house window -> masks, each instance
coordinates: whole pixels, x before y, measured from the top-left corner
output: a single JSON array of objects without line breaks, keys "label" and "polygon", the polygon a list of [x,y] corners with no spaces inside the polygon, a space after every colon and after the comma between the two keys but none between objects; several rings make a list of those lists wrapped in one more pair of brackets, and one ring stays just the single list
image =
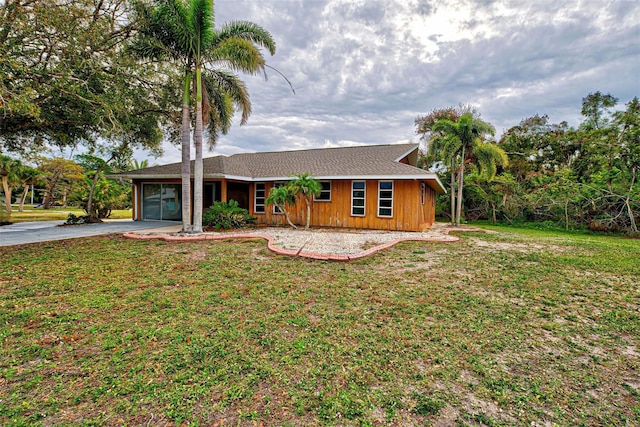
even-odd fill
[{"label": "house window", "polygon": [[352,205],[351,216],[365,216],[366,181],[352,181]]},{"label": "house window", "polygon": [[[276,214],[283,214],[283,211],[274,204],[273,207],[273,213]],[[275,182],[273,186],[273,188],[279,188],[285,186],[286,184],[282,182]]]},{"label": "house window", "polygon": [[255,183],[254,200],[254,213],[265,213],[265,209],[266,191],[265,183]]},{"label": "house window", "polygon": [[314,196],[314,200],[319,201],[331,201],[331,181],[320,181],[321,186],[321,190],[319,194],[316,196]]},{"label": "house window", "polygon": [[393,217],[393,181],[379,181],[378,204],[378,217]]}]

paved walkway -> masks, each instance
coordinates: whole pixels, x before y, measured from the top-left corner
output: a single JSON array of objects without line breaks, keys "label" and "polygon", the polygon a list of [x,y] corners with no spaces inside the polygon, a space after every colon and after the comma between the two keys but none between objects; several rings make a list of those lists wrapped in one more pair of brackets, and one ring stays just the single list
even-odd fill
[{"label": "paved walkway", "polygon": [[[9,246],[41,242],[104,235],[116,233],[123,233],[146,229],[154,229],[159,231],[163,229],[158,227],[167,226],[171,227],[175,226],[176,222],[144,221],[134,221],[127,219],[123,220],[106,220],[102,223],[60,227],[64,220],[52,221],[27,222],[17,223],[0,227],[0,246]],[[174,228],[166,228],[167,232],[171,232]]]}]

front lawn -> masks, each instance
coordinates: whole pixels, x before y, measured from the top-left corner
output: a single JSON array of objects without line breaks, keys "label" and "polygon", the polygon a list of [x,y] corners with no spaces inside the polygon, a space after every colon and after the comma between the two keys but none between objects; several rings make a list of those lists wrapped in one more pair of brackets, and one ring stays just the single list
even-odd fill
[{"label": "front lawn", "polygon": [[465,233],[459,243],[405,243],[358,262],[332,263],[277,256],[269,252],[261,240],[181,243],[126,240],[120,237],[105,237],[0,248],[0,425],[188,425],[297,426],[310,425],[363,426],[486,425],[490,426],[597,425],[627,426],[640,424],[640,244],[638,240],[498,228],[497,234]]},{"label": "front lawn", "polygon": [[[10,221],[14,223],[21,222],[59,220],[66,220],[71,212],[72,213],[77,216],[83,216],[87,214],[83,209],[75,207],[52,207],[48,209],[45,209],[41,207],[36,208],[32,205],[25,205],[23,212],[18,212],[18,205],[12,205],[12,212]],[[132,217],[131,210],[113,210],[109,219],[131,219]]]}]

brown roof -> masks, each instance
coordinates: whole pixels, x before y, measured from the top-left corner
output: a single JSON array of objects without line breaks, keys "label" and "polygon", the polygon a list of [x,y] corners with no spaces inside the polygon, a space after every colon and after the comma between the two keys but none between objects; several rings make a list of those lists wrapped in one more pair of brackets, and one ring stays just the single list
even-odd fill
[{"label": "brown roof", "polygon": [[[368,178],[387,179],[416,179],[435,180],[436,191],[444,192],[442,185],[435,174],[416,167],[418,144],[398,144],[396,145],[375,145],[290,151],[235,154],[231,156],[217,156],[203,159],[204,178],[226,177],[254,181],[266,180],[264,181],[284,180],[295,174],[307,173],[318,179],[364,179]],[[170,165],[156,166],[118,174],[127,178],[140,179],[180,177],[181,171],[181,163],[168,164]],[[411,164],[400,163],[403,159]]]}]

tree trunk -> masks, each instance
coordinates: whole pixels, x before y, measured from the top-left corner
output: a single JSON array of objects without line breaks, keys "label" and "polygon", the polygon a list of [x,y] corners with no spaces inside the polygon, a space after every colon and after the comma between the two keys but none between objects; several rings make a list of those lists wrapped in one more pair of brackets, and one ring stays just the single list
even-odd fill
[{"label": "tree trunk", "polygon": [[568,232],[569,228],[569,224],[568,205],[569,201],[567,198],[565,201],[564,211],[565,209],[565,228]]},{"label": "tree trunk", "polygon": [[191,179],[190,156],[190,85],[191,83],[190,74],[187,70],[185,74],[182,113],[181,144],[182,153],[181,176],[182,183],[181,187],[182,219],[182,233],[189,233],[192,231],[191,220]]},{"label": "tree trunk", "polygon": [[19,212],[23,212],[24,209],[24,205],[27,195],[29,191],[29,185],[27,185],[25,184],[22,196],[20,200],[19,208]]},{"label": "tree trunk", "polygon": [[43,201],[43,208],[45,209],[49,209],[49,204],[51,201],[52,196],[53,192],[53,188],[49,182],[45,188],[45,191]]},{"label": "tree trunk", "polygon": [[199,65],[196,68],[196,112],[194,138],[195,150],[194,179],[194,210],[193,227],[192,231],[195,233],[202,233],[203,195],[203,166],[202,162],[203,150],[203,133],[202,94],[201,71]]},{"label": "tree trunk", "polygon": [[89,218],[89,222],[103,222],[99,220],[97,213],[96,215],[93,208],[93,198],[99,175],[103,168],[104,167],[99,167],[96,171],[93,178],[91,187],[89,192],[87,204],[86,209],[85,209]]},{"label": "tree trunk", "polygon": [[634,165],[632,168],[632,179],[630,188],[629,193],[626,198],[625,203],[627,208],[628,214],[630,220],[631,228],[634,233],[638,233],[638,228],[636,224],[634,215],[630,203],[630,195],[634,185],[636,177],[636,168]]},{"label": "tree trunk", "polygon": [[307,211],[306,216],[306,221],[305,230],[309,230],[310,224],[311,209],[311,205],[309,200],[306,196],[305,198]]},{"label": "tree trunk", "polygon": [[452,157],[451,168],[451,180],[450,184],[451,200],[451,224],[454,225],[455,223],[455,210],[456,212],[455,203],[456,199],[455,194],[455,159],[456,158]]},{"label": "tree trunk", "polygon": [[463,188],[464,172],[465,160],[465,150],[463,146],[462,152],[460,169],[458,175],[458,193],[457,204],[456,221],[456,225],[460,227],[461,217],[462,206]]},{"label": "tree trunk", "polygon": [[8,177],[6,176],[2,176],[2,183],[3,191],[5,195],[6,212],[10,215],[11,215],[12,211],[12,205],[11,207],[12,197],[12,188],[8,183]]},{"label": "tree trunk", "polygon": [[283,208],[280,208],[280,210],[284,213],[286,220],[291,227],[295,229],[297,229],[297,227],[291,220],[288,211]]},{"label": "tree trunk", "polygon": [[492,218],[493,224],[496,224],[497,220],[496,215],[496,206],[495,202],[491,202],[492,208]]}]

